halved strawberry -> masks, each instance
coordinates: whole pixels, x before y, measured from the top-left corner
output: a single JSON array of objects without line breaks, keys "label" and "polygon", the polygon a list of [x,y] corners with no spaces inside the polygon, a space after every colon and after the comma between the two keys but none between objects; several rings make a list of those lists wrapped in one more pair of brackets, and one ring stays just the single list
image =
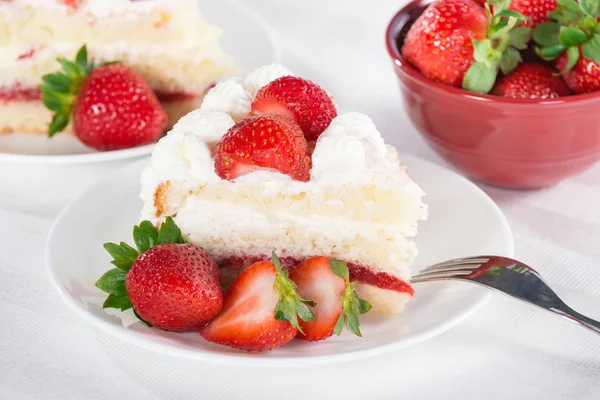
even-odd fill
[{"label": "halved strawberry", "polygon": [[313,302],[305,300],[298,295],[294,282],[289,279],[287,270],[283,268],[277,256],[273,253],[273,263],[262,261],[254,264],[244,271],[240,275],[226,293],[223,307],[221,312],[205,326],[200,329],[200,335],[209,341],[235,348],[250,351],[259,351],[270,350],[283,345],[293,339],[301,329],[298,318],[302,321],[310,321],[316,317],[307,305],[315,306]]},{"label": "halved strawberry", "polygon": [[292,119],[273,114],[264,115],[246,118],[235,125],[225,134],[217,148],[215,158],[215,168],[218,175],[224,179],[233,179],[258,169],[270,169],[278,171],[300,181],[308,181],[310,177],[311,160],[307,142],[298,125]]},{"label": "halved strawberry", "polygon": [[314,341],[326,339],[334,333],[340,335],[344,325],[353,333],[358,336],[362,336],[360,331],[358,315],[366,313],[371,309],[371,305],[356,294],[354,290],[357,282],[349,282],[349,270],[345,263],[337,260],[331,260],[321,255],[307,260],[291,270],[290,277],[296,284],[298,293],[301,297],[309,298],[317,303],[313,310],[317,317],[311,321],[299,321],[303,332],[298,332],[298,337],[305,340]]},{"label": "halved strawberry", "polygon": [[304,133],[307,140],[315,141],[337,115],[337,110],[332,100],[326,91],[316,84],[306,79],[290,76],[285,76],[273,81],[258,91],[252,104],[252,110],[259,114],[272,113],[277,114],[295,119]]}]

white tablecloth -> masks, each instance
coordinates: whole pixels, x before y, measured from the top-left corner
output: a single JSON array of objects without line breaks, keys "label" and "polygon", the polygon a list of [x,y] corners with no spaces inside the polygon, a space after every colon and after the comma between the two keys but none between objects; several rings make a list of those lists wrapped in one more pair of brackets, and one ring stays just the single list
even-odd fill
[{"label": "white tablecloth", "polygon": [[[600,338],[566,321],[497,295],[490,305],[449,332],[412,348],[365,361],[303,369],[244,369],[211,365],[166,356],[129,345],[91,327],[66,307],[50,285],[44,266],[44,242],[51,224],[62,207],[95,180],[123,163],[99,166],[40,167],[0,164],[0,399],[326,399],[557,399],[600,399]],[[383,42],[383,33],[387,22],[404,1],[382,0],[305,0],[301,1],[245,0],[270,22],[284,46],[284,61],[293,71],[322,83],[333,92],[344,109],[369,113],[389,141],[405,152],[443,163],[426,145],[406,120]],[[517,257],[537,268],[572,306],[600,320],[600,164],[588,171],[553,188],[534,192],[515,192],[483,187],[507,215],[515,235]]]}]

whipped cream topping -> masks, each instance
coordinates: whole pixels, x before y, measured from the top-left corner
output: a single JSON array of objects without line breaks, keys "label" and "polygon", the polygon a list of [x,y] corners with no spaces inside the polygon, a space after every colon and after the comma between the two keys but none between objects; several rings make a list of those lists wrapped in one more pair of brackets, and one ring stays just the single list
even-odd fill
[{"label": "whipped cream topping", "polygon": [[[425,193],[409,178],[404,168],[400,166],[397,151],[391,146],[385,144],[381,135],[369,117],[359,113],[347,113],[337,116],[318,139],[312,157],[311,179],[307,182],[295,181],[288,176],[271,170],[258,170],[239,177],[232,181],[221,180],[215,173],[213,158],[216,145],[234,122],[249,115],[252,96],[250,90],[254,91],[281,76],[290,75],[290,71],[279,65],[273,64],[256,70],[245,79],[230,79],[219,84],[208,93],[201,108],[182,118],[168,135],[159,141],[154,151],[151,165],[142,182],[143,186],[154,186],[165,181],[177,182],[183,189],[196,187],[219,180],[235,192],[237,187],[260,186],[266,198],[282,193],[293,194],[318,190],[325,186],[343,186],[347,187],[376,186],[381,189],[402,190],[420,197]],[[143,200],[149,201],[152,190],[144,190]]]}]

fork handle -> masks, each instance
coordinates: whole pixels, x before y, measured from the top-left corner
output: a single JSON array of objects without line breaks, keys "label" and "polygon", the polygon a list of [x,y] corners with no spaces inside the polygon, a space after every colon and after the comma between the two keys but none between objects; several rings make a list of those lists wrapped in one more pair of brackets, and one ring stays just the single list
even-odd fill
[{"label": "fork handle", "polygon": [[552,309],[550,310],[562,316],[583,326],[600,335],[600,322],[596,320],[590,318],[579,313],[567,306],[565,306],[560,309]]}]

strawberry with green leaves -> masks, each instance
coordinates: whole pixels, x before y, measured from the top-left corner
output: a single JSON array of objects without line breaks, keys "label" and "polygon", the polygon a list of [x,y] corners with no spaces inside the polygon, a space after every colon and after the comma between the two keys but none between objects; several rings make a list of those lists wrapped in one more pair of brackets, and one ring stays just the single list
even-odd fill
[{"label": "strawberry with green leaves", "polygon": [[273,253],[272,262],[261,261],[254,264],[242,272],[226,293],[222,311],[205,326],[200,329],[200,335],[209,341],[231,347],[248,351],[258,351],[271,350],[287,343],[293,339],[298,332],[302,332],[301,323],[315,319],[315,315],[308,306],[316,306],[313,302],[303,299],[296,291],[296,285],[289,277],[288,269],[283,268],[277,256]]},{"label": "strawberry with green leaves", "polygon": [[145,221],[134,227],[133,234],[137,249],[123,242],[119,244],[107,243],[103,246],[113,257],[112,263],[116,268],[109,270],[95,283],[98,288],[109,294],[102,308],[116,308],[123,311],[133,308],[135,314],[142,322],[163,330],[179,332],[196,331],[222,310],[223,295],[220,283],[220,271],[212,257],[204,250],[187,243],[181,232],[169,216],[158,231],[149,221]]},{"label": "strawberry with green leaves", "polygon": [[46,107],[55,113],[49,126],[49,137],[64,130],[72,119],[74,134],[86,145],[99,150],[117,150],[155,142],[163,132],[167,124],[167,115],[152,90],[139,74],[123,64],[115,63],[94,67],[89,63],[85,44],[78,52],[75,61],[59,58],[63,71],[44,76],[40,89],[43,95],[42,100]]},{"label": "strawberry with green leaves", "polygon": [[335,334],[340,335],[344,327],[361,338],[360,325],[358,316],[367,312],[371,309],[371,305],[366,301],[358,297],[355,291],[356,282],[351,282],[347,265],[342,261],[331,259],[321,256],[316,256],[305,261],[291,270],[290,277],[296,284],[299,295],[315,301],[316,305],[313,310],[317,317],[311,321],[300,321],[300,326],[304,332],[298,332],[298,337],[305,340],[314,341],[323,340]]},{"label": "strawberry with green leaves", "polygon": [[600,90],[600,25],[597,21],[600,17],[600,0],[582,0],[578,2],[571,0],[557,0],[558,7],[547,16],[551,21],[541,24],[534,30],[533,37],[538,46],[535,51],[546,61],[554,60],[565,81],[572,91],[578,94]]},{"label": "strawberry with green leaves", "polygon": [[531,35],[531,28],[522,24],[527,19],[515,10],[509,10],[510,0],[495,0],[487,2],[483,8],[471,0],[440,0],[431,4],[411,27],[404,41],[401,54],[427,77],[449,85],[480,93],[488,93],[492,88],[500,70],[505,74],[511,73],[522,60],[519,50],[526,49]]}]

